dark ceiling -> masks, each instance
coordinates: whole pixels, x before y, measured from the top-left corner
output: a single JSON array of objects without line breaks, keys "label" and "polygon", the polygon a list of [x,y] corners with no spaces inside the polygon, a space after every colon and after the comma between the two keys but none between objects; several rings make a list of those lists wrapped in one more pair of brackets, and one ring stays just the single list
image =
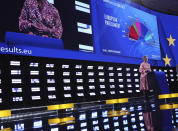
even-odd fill
[{"label": "dark ceiling", "polygon": [[172,15],[177,15],[178,17],[178,0],[130,0],[137,3],[150,9],[164,13]]}]

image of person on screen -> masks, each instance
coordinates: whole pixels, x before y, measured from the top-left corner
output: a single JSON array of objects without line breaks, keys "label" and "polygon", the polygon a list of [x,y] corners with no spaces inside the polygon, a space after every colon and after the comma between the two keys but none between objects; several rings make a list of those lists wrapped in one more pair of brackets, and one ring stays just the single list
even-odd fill
[{"label": "image of person on screen", "polygon": [[63,29],[61,20],[59,14],[58,10],[51,4],[46,0],[26,0],[22,9],[19,19],[19,28],[20,32],[26,33],[32,35],[36,35],[46,37],[56,38],[59,39],[62,37]]},{"label": "image of person on screen", "polygon": [[151,68],[149,63],[148,62],[148,57],[147,56],[143,56],[143,61],[140,66],[139,71],[141,73],[140,78],[140,89],[143,93],[145,97],[146,100],[147,98],[147,92],[149,91],[149,87],[147,77],[147,73],[151,72]]}]

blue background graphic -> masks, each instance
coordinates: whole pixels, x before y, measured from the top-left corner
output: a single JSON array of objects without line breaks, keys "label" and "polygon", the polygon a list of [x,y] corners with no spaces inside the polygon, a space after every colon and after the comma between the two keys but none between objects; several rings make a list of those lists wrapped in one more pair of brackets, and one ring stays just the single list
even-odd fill
[{"label": "blue background graphic", "polygon": [[[119,6],[116,6],[107,2],[104,2],[104,0],[93,0],[93,10],[95,7],[96,11],[96,17],[93,17],[93,25],[98,23],[98,26],[95,28],[99,28],[95,34],[95,39],[97,36],[99,40],[99,42],[94,44],[100,44],[101,46],[101,50],[106,53],[118,54],[123,56],[134,57],[142,58],[145,54],[146,55],[151,59],[159,60],[161,59],[160,48],[159,36],[158,31],[157,20],[156,16],[150,14],[132,7],[128,5],[121,3],[115,0],[106,0]],[[130,39],[128,35],[129,33],[129,29],[135,22],[139,22],[141,26],[141,35],[138,40]],[[113,27],[106,24],[105,25],[105,20],[109,20],[105,19],[104,15],[108,15],[113,17],[117,19],[115,23],[119,24],[120,28]],[[108,21],[112,22],[114,21],[110,20]]]}]

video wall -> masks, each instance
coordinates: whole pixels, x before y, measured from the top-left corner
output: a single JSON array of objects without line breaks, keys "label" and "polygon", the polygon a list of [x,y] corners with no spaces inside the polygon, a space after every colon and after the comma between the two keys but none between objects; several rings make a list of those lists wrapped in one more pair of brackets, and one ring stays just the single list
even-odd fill
[{"label": "video wall", "polygon": [[[57,57],[56,54],[60,54],[60,49],[79,51],[91,52],[95,54],[98,52],[102,52],[102,54],[110,56],[115,55],[125,56],[130,57],[141,58],[145,55],[154,60],[161,60],[160,46],[157,22],[156,16],[147,13],[119,2],[116,0],[70,0],[70,2],[63,0],[44,0],[46,1],[38,0],[20,0],[12,1],[8,0],[3,4],[1,4],[1,11],[0,15],[2,19],[0,22],[0,37],[1,45],[0,52],[5,53],[9,53],[38,56]],[[101,49],[95,48],[98,44]],[[3,15],[5,11],[8,15]]]},{"label": "video wall", "polygon": [[[6,55],[0,55],[0,110],[12,109],[19,108],[52,105],[62,103],[77,103],[93,101],[102,101],[113,99],[125,98],[129,98],[129,102],[134,98],[142,96],[142,92],[139,91],[140,85],[140,80],[139,65],[131,64],[112,63],[87,61],[66,59],[52,58],[45,58],[28,56]],[[177,93],[177,79],[176,72],[175,68],[165,67],[152,66],[152,71],[161,71],[165,72],[171,93]],[[151,95],[155,94],[154,89],[151,89],[149,94]]]},{"label": "video wall", "polygon": [[[93,47],[92,36],[91,20],[90,15],[90,7],[89,0],[85,0],[85,3],[75,0],[70,0],[70,2],[63,0],[20,0],[10,1],[12,0],[8,0],[1,4],[1,11],[0,15],[1,19],[0,24],[0,40],[5,42],[12,46],[19,47],[26,49],[36,50],[28,47],[33,47],[51,49],[65,49],[78,50],[90,52],[94,51]],[[4,52],[8,52],[8,50],[3,48]]]}]

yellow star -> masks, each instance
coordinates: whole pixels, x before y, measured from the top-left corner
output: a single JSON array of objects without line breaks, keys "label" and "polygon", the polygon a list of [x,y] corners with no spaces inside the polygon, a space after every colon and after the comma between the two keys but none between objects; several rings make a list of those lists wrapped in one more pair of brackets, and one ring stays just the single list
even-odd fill
[{"label": "yellow star", "polygon": [[166,53],[166,58],[163,58],[163,59],[165,62],[165,67],[167,65],[172,66],[170,64],[171,58],[168,58],[168,57]]},{"label": "yellow star", "polygon": [[167,39],[169,42],[169,46],[173,45],[174,46],[175,46],[174,41],[177,39],[173,39],[170,33],[170,38],[167,38]]}]

